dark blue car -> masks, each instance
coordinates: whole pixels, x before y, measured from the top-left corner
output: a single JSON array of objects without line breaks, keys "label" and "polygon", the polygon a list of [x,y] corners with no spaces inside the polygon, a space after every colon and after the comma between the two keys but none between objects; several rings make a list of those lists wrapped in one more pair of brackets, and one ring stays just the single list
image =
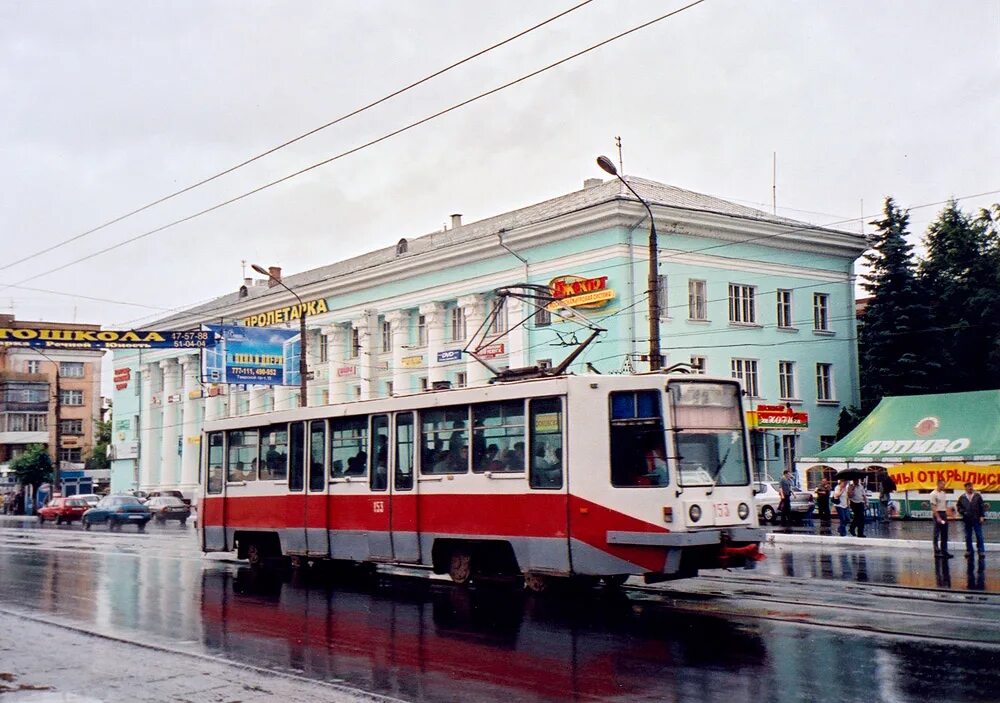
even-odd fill
[{"label": "dark blue car", "polygon": [[97,505],[84,513],[82,517],[83,528],[89,530],[92,524],[107,523],[110,530],[120,529],[123,524],[135,524],[139,531],[144,531],[147,524],[152,517],[150,510],[135,497],[127,495],[113,495],[102,498]]}]

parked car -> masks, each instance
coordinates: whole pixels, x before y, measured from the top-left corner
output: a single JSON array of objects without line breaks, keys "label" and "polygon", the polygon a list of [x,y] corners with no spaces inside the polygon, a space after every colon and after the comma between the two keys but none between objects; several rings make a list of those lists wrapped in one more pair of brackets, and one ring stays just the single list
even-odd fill
[{"label": "parked car", "polygon": [[[755,486],[755,505],[761,520],[769,522],[776,521],[779,517],[779,482],[757,482]],[[815,507],[813,493],[795,488],[792,493],[790,508],[793,517],[805,517],[812,513]]]},{"label": "parked car", "polygon": [[69,523],[81,519],[89,507],[86,502],[77,496],[71,497],[54,497],[43,507],[38,510],[38,523],[43,523],[47,520],[53,520],[56,524]]},{"label": "parked car", "polygon": [[89,530],[93,524],[107,523],[110,530],[120,529],[123,524],[136,524],[139,531],[144,531],[147,524],[152,517],[150,510],[134,496],[128,495],[111,495],[101,499],[97,506],[88,510],[83,514],[82,521],[84,528]]},{"label": "parked car", "polygon": [[184,498],[183,493],[178,490],[155,490],[148,493],[147,500],[156,497],[175,497],[181,500],[186,505],[190,505],[191,501],[188,499]]},{"label": "parked car", "polygon": [[149,499],[145,505],[151,511],[153,518],[159,523],[164,523],[170,520],[177,520],[183,527],[191,515],[191,508],[183,502],[180,498],[173,496],[157,496]]},{"label": "parked car", "polygon": [[96,506],[100,500],[101,496],[94,494],[77,494],[74,498],[80,499],[85,501],[87,505],[91,508]]}]

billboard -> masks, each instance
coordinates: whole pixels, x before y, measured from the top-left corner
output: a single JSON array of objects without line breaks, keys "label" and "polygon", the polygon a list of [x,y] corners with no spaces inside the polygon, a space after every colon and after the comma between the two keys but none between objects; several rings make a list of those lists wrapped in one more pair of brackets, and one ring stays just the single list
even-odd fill
[{"label": "billboard", "polygon": [[203,382],[218,383],[260,385],[296,385],[300,384],[299,365],[300,336],[297,330],[251,327],[232,325],[205,325],[206,330],[216,335],[218,341],[215,346],[204,350],[202,366]]},{"label": "billboard", "polygon": [[41,327],[20,327],[14,328],[0,327],[0,346],[12,346],[69,349],[140,349],[149,348],[194,349],[206,348],[215,344],[215,338],[210,332],[193,330],[179,331],[58,329]]}]

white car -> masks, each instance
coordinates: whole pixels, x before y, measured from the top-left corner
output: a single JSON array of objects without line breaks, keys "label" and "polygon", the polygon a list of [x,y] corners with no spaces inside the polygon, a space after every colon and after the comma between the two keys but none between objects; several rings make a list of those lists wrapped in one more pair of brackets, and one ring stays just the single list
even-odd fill
[{"label": "white car", "polygon": [[92,508],[96,506],[100,500],[101,496],[94,494],[79,494],[70,497],[82,500],[87,503],[88,508]]},{"label": "white car", "polygon": [[[779,482],[755,482],[754,487],[755,497],[754,495],[755,506],[762,521],[772,522],[779,518]],[[801,517],[809,516],[814,508],[814,496],[809,492],[795,488],[792,494],[790,509],[792,514]]]}]

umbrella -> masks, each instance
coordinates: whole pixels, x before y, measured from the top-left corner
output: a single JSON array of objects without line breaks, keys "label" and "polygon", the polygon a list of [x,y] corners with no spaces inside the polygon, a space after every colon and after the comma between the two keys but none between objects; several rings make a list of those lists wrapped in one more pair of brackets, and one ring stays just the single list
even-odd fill
[{"label": "umbrella", "polygon": [[875,472],[863,469],[845,469],[838,472],[835,477],[836,480],[844,480],[863,479]]}]

